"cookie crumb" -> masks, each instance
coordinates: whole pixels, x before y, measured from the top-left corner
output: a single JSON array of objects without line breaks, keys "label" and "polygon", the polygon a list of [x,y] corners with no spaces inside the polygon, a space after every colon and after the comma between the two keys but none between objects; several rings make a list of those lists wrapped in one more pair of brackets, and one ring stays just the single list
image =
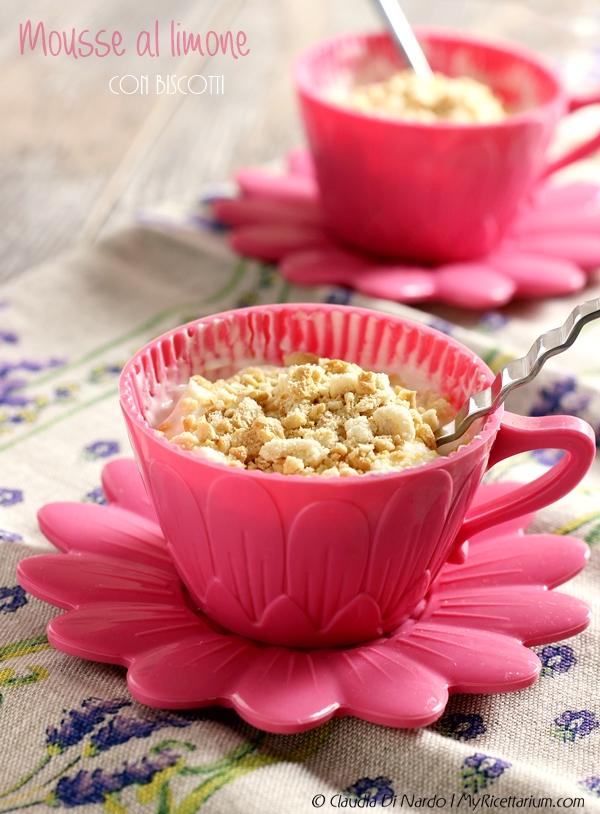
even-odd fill
[{"label": "cookie crumb", "polygon": [[322,358],[300,352],[286,356],[286,367],[248,367],[228,379],[211,382],[201,376],[193,376],[171,415],[157,431],[186,451],[233,466],[288,475],[320,475],[324,477],[350,477],[371,472],[392,471],[434,460],[438,455],[433,431],[454,417],[454,411],[448,400],[439,394],[428,391],[421,395],[405,387],[398,377],[366,370],[343,360]]},{"label": "cookie crumb", "polygon": [[489,85],[470,77],[450,77],[438,72],[429,77],[420,77],[411,70],[401,70],[380,82],[356,86],[349,91],[337,90],[331,94],[333,101],[364,113],[412,122],[425,123],[448,122],[460,124],[488,124],[504,120],[508,115],[502,102]]}]

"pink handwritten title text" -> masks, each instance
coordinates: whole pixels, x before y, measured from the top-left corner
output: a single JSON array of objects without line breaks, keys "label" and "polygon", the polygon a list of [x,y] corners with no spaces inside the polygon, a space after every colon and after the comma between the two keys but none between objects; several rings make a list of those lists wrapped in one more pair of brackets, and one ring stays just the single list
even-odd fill
[{"label": "pink handwritten title text", "polygon": [[[93,33],[88,29],[77,31],[74,27],[69,30],[47,30],[43,22],[39,22],[35,28],[30,19],[24,24],[20,22],[19,29],[20,54],[24,55],[27,50],[40,52],[47,56],[58,56],[62,54],[78,59],[94,56],[102,58],[112,54],[121,58],[126,52],[122,34],[117,30],[109,32],[103,29]],[[205,34],[186,31],[180,28],[181,24],[171,20],[169,43],[171,56],[183,56],[195,51],[201,56],[229,55],[236,59],[247,56],[251,49],[246,47],[247,37],[243,31],[237,31],[235,35],[229,30],[223,35],[211,30]],[[158,57],[161,53],[160,21],[156,20],[152,28],[140,31],[135,44],[136,53],[140,56]]]}]

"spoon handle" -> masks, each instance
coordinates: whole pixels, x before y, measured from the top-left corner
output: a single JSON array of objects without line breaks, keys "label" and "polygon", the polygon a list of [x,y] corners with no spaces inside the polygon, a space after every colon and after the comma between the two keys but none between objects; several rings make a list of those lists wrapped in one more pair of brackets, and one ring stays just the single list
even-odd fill
[{"label": "spoon handle", "polygon": [[412,29],[397,0],[376,0],[387,20],[396,41],[410,66],[421,79],[432,76],[432,71],[420,45],[417,40]]},{"label": "spoon handle", "polygon": [[562,326],[548,331],[539,336],[524,357],[512,361],[499,371],[491,386],[471,396],[460,409],[455,419],[434,432],[438,447],[456,440],[461,437],[468,428],[475,420],[491,413],[501,405],[512,390],[525,384],[535,378],[547,359],[564,351],[573,344],[584,325],[600,316],[600,297],[578,305],[570,314]]}]

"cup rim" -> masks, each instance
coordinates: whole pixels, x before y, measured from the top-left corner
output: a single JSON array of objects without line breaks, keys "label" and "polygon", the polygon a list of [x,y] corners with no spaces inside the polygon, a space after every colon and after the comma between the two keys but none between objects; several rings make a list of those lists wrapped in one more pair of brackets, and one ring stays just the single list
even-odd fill
[{"label": "cup rim", "polygon": [[121,372],[118,389],[121,408],[128,422],[132,422],[153,443],[158,443],[172,455],[181,455],[191,465],[209,466],[218,472],[273,481],[309,484],[336,484],[335,488],[341,488],[343,484],[357,483],[382,479],[409,477],[411,472],[423,468],[443,468],[448,460],[454,461],[469,455],[495,435],[499,428],[504,410],[502,406],[486,417],[478,432],[466,443],[459,446],[446,455],[440,455],[434,460],[396,470],[371,472],[357,477],[327,478],[317,475],[288,475],[236,467],[198,456],[168,441],[153,429],[135,405],[129,382],[130,377],[134,376],[136,363],[145,354],[180,332],[187,332],[192,326],[250,312],[281,311],[351,311],[365,316],[378,317],[415,326],[421,331],[436,336],[443,336],[446,342],[461,352],[470,354],[489,385],[494,380],[494,374],[480,357],[457,340],[430,326],[382,311],[358,307],[316,303],[286,303],[261,305],[215,313],[181,325],[162,334],[137,351],[128,361]]},{"label": "cup rim", "polygon": [[567,93],[557,72],[544,55],[519,43],[498,39],[490,39],[459,30],[414,26],[415,35],[424,40],[439,40],[483,47],[511,55],[543,72],[554,85],[555,92],[550,99],[529,109],[510,114],[502,121],[485,123],[462,123],[443,121],[431,123],[408,121],[398,118],[371,115],[329,100],[311,87],[303,74],[308,63],[324,49],[348,41],[365,42],[390,40],[392,35],[388,31],[351,32],[324,39],[305,50],[296,58],[293,68],[294,83],[299,94],[328,109],[358,120],[382,123],[388,126],[398,126],[429,132],[433,131],[470,132],[474,130],[489,131],[495,129],[506,129],[544,115],[546,111],[562,100],[566,109]]}]

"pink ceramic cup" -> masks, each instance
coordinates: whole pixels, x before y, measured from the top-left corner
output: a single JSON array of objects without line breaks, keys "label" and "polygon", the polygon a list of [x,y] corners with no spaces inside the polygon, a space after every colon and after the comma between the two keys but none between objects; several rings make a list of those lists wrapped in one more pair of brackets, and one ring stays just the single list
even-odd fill
[{"label": "pink ceramic cup", "polygon": [[557,123],[566,112],[599,99],[569,99],[557,75],[537,54],[513,45],[496,45],[457,32],[419,31],[418,36],[433,69],[451,76],[467,75],[489,84],[513,113],[500,123],[483,125],[429,124],[410,123],[356,112],[332,101],[330,91],[384,78],[403,66],[388,35],[346,35],[321,43],[304,54],[296,64],[295,76],[306,132],[314,159],[327,223],[339,238],[354,246],[385,257],[416,260],[435,263],[470,259],[489,253],[505,235],[521,201],[536,180],[600,147],[600,135],[550,165],[544,155]]},{"label": "pink ceramic cup", "polygon": [[[171,331],[143,348],[125,365],[120,384],[121,403],[140,471],[180,575],[194,603],[219,625],[244,636],[270,643],[299,647],[341,646],[374,638],[394,629],[416,609],[445,561],[462,553],[464,541],[485,528],[547,505],[571,491],[590,466],[596,452],[591,428],[574,417],[521,418],[497,411],[468,443],[434,461],[397,472],[334,478],[287,476],[232,467],[201,458],[168,442],[152,428],[169,410],[172,396],[191,374],[201,373],[209,378],[227,377],[248,364],[283,364],[284,354],[297,350],[353,361],[367,369],[400,373],[408,385],[448,394],[456,407],[493,378],[487,366],[470,351],[439,331],[386,314],[342,306],[294,305],[260,306],[207,317]],[[566,449],[563,459],[540,478],[469,512],[469,506],[488,466],[520,452],[540,448]]]}]

